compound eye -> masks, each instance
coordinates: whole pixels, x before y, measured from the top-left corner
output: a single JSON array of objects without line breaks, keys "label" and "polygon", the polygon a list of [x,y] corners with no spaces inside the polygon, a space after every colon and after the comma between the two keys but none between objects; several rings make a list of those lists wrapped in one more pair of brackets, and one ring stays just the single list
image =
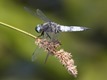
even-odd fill
[{"label": "compound eye", "polygon": [[37,25],[35,28],[36,32],[40,33],[41,31],[40,25]]}]

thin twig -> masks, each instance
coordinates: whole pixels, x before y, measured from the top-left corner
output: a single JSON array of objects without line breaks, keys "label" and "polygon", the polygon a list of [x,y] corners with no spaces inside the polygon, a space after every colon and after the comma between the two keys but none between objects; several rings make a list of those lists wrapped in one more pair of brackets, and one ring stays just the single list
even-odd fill
[{"label": "thin twig", "polygon": [[0,24],[12,29],[18,31],[31,37],[35,39],[38,38],[36,36],[32,35],[32,34],[20,29],[10,25],[2,22],[0,22]]}]

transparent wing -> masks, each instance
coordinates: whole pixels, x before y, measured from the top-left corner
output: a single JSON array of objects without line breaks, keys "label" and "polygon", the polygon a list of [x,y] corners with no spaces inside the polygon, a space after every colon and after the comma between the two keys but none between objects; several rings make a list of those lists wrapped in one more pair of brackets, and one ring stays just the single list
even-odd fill
[{"label": "transparent wing", "polygon": [[[42,52],[43,49],[38,47],[37,47],[33,53],[32,56],[32,61],[34,61],[38,58],[36,57],[40,57],[39,56]],[[48,58],[51,53],[49,52],[48,52],[44,62],[45,64],[47,62]]]},{"label": "transparent wing", "polygon": [[35,11],[30,9],[31,8],[25,7],[24,8],[25,10],[35,16],[37,16],[36,12]]},{"label": "transparent wing", "polygon": [[37,9],[36,12],[40,19],[41,18],[43,21],[48,22],[52,21],[48,18],[46,16],[40,9]]},{"label": "transparent wing", "polygon": [[37,47],[33,53],[32,56],[32,61],[35,61],[40,54],[42,53],[42,49],[38,47]]},{"label": "transparent wing", "polygon": [[35,16],[37,16],[44,21],[47,22],[51,21],[52,20],[48,19],[42,11],[38,9],[35,11],[27,7],[24,7],[24,9],[30,13]]},{"label": "transparent wing", "polygon": [[50,41],[53,41],[58,40],[59,33],[49,32],[44,32],[44,35],[41,37]]},{"label": "transparent wing", "polygon": [[43,63],[46,63],[50,54],[52,53],[48,52],[46,58],[45,57],[45,62]]}]

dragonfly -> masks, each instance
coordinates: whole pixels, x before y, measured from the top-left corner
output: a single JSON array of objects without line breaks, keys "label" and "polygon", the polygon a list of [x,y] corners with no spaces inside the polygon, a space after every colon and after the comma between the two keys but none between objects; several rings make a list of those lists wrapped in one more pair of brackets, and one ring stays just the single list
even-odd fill
[{"label": "dragonfly", "polygon": [[[41,34],[37,37],[49,38],[51,40],[57,40],[57,34],[59,34],[61,32],[70,32],[83,31],[87,30],[90,28],[79,26],[67,26],[56,23],[51,20],[39,9],[38,9],[35,11],[34,11],[27,7],[24,7],[26,10],[35,16],[37,16],[42,20],[45,22],[43,24],[39,24],[35,27],[35,31],[38,33],[39,33]],[[45,61],[45,63],[47,59],[50,53],[48,53]]]}]

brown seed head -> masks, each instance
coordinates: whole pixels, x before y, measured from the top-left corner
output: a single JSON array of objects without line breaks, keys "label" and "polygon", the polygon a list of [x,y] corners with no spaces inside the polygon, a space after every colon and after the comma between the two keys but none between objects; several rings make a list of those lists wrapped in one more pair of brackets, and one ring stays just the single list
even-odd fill
[{"label": "brown seed head", "polygon": [[39,47],[44,49],[45,51],[49,52],[55,56],[55,57],[59,59],[59,60],[62,64],[63,65],[65,66],[69,73],[74,75],[76,77],[78,73],[75,65],[74,66],[74,61],[72,57],[71,53],[69,53],[65,51],[62,49],[61,48],[58,52],[57,48],[60,47],[60,42],[58,41],[48,41],[47,39],[43,39],[37,38],[35,42]]}]

